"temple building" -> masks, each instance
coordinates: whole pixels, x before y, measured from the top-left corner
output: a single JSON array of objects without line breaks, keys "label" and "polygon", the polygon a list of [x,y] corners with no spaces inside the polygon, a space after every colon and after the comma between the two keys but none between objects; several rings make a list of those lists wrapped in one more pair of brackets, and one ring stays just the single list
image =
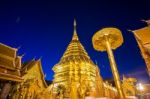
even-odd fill
[{"label": "temple building", "polygon": [[30,61],[23,64],[21,71],[21,73],[23,81],[20,83],[14,85],[11,91],[11,95],[10,93],[11,99],[42,99],[41,96],[43,96],[43,93],[46,88],[47,88],[47,83],[46,85],[44,74],[42,69],[41,60],[42,59],[36,60],[34,60],[34,59]]},{"label": "temple building", "polygon": [[23,79],[21,77],[21,71],[20,73],[21,67],[21,61],[22,57],[21,56],[17,56],[17,49],[15,48],[10,47],[1,43],[0,44],[0,99],[5,99],[8,95],[11,89],[11,87],[14,83],[21,82],[22,82]]},{"label": "temple building", "polygon": [[147,21],[146,21],[148,25],[149,26],[147,26],[143,28],[132,31],[133,32],[137,42],[141,51],[141,54],[143,58],[144,59],[147,66],[147,70],[150,76],[150,20],[149,20]]},{"label": "temple building", "polygon": [[[141,53],[142,56],[145,62],[147,67],[147,71],[150,77],[150,20],[142,20],[147,23],[147,26],[136,30],[132,31],[134,35],[140,49]],[[148,94],[149,93],[150,95],[150,84],[143,84],[143,89],[145,90],[139,91],[141,90],[137,90],[137,94]]]}]

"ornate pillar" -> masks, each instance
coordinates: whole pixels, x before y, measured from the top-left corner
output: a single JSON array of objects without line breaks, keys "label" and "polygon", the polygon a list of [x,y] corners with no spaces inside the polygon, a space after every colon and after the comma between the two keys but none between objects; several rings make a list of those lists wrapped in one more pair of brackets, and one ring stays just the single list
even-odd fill
[{"label": "ornate pillar", "polygon": [[0,99],[6,99],[10,91],[11,87],[11,83],[10,82],[6,82],[5,84],[4,82],[4,85],[0,94]]}]

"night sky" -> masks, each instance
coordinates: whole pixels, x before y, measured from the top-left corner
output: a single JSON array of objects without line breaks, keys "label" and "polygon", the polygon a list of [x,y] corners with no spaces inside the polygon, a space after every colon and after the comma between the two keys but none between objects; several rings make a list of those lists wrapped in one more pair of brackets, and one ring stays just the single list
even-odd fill
[{"label": "night sky", "polygon": [[104,52],[98,52],[93,49],[92,42],[91,40],[94,33],[99,30],[105,27],[116,27],[120,29],[124,37],[124,41],[123,45],[116,50],[114,52],[120,75],[123,75],[133,77],[138,77],[139,81],[145,83],[149,81],[149,77],[148,77],[145,64],[140,53],[140,51],[133,35],[133,34],[127,31],[129,29],[133,30],[141,28],[147,25],[143,22],[139,20],[144,19],[150,19],[150,0],[135,0],[136,2],[133,0],[118,0],[120,1],[112,0],[78,0],[70,1],[60,0],[61,1],[53,0],[17,0],[19,1],[11,0],[0,0],[0,42],[15,48],[21,47],[19,50],[18,55],[26,54],[23,58],[23,62],[29,61],[34,58],[38,59],[38,58],[42,57],[43,70],[46,75],[47,80],[53,80],[53,74],[52,67],[57,63],[58,63],[66,48],[71,40],[73,33],[73,21],[76,17],[77,25],[77,30],[79,38],[92,60],[97,62],[100,68],[101,74],[103,78],[111,78],[112,76],[106,51]]}]

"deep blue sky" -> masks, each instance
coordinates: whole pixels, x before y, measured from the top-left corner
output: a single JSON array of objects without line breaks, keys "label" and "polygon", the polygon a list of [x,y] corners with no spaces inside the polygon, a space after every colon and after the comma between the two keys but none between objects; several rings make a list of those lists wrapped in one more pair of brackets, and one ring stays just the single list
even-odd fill
[{"label": "deep blue sky", "polygon": [[44,73],[47,75],[46,78],[48,80],[53,80],[53,74],[52,67],[59,61],[70,41],[72,37],[73,31],[73,21],[75,16],[77,23],[77,29],[79,38],[81,42],[89,54],[89,55],[94,62],[97,61],[101,71],[101,75],[105,78],[111,78],[112,76],[106,52],[97,52],[93,49],[91,39],[94,33],[95,32],[104,27],[108,27],[110,26],[119,28],[122,32],[124,37],[124,42],[122,46],[116,50],[114,52],[120,74],[123,75],[138,77],[140,82],[145,82],[149,80],[148,76],[146,72],[146,66],[140,54],[140,52],[134,37],[132,33],[128,32],[127,29],[132,29],[132,30],[144,27],[147,25],[139,20],[144,19],[150,19],[150,0],[135,0],[136,2],[133,0],[118,0],[120,1],[112,0],[80,0],[68,1],[62,0],[56,1],[58,0],[17,0],[19,1],[11,0],[0,0],[0,42],[8,45],[13,47],[17,47],[21,46],[18,55],[25,54],[23,61],[27,61],[33,58],[39,59],[38,58],[42,57],[42,61]]}]

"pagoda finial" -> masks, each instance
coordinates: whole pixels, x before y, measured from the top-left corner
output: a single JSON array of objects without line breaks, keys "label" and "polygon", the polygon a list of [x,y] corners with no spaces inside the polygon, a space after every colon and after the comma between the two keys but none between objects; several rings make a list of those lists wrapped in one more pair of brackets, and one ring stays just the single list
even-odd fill
[{"label": "pagoda finial", "polygon": [[76,28],[77,24],[76,23],[76,19],[74,19],[74,33],[76,33]]},{"label": "pagoda finial", "polygon": [[74,25],[73,23],[74,27],[74,32],[72,40],[78,40],[77,32],[76,28],[77,24],[76,23],[76,19],[74,19]]}]

